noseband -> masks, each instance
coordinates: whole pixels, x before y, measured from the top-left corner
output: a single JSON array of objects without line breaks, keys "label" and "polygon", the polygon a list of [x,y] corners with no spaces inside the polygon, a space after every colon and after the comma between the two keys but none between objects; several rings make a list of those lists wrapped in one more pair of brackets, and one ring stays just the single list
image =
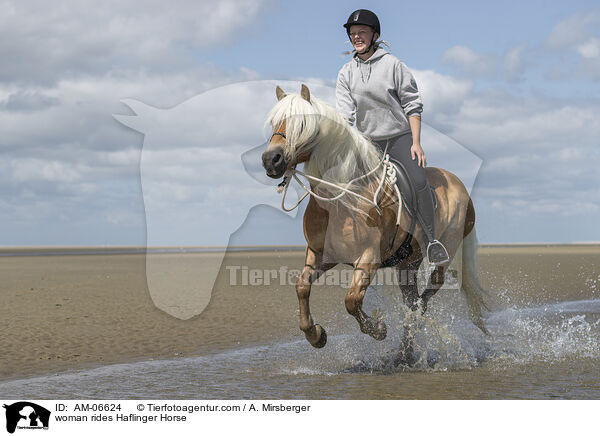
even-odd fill
[{"label": "noseband", "polygon": [[277,135],[281,136],[285,139],[287,140],[286,135],[284,133],[278,132],[276,132],[272,134],[271,139],[275,136]]}]

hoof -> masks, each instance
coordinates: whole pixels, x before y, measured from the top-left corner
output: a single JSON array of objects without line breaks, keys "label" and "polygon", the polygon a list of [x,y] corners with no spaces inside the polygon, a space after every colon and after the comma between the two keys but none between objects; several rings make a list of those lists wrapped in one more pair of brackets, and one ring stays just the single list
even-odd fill
[{"label": "hoof", "polygon": [[383,340],[386,338],[387,334],[387,328],[385,323],[383,322],[379,322],[376,327],[371,336],[375,339],[379,341]]},{"label": "hoof", "polygon": [[318,324],[315,326],[318,333],[320,330],[320,335],[318,341],[315,343],[311,343],[312,346],[316,348],[322,348],[326,345],[327,341],[327,335],[325,329],[321,327],[322,326],[318,325]]},{"label": "hoof", "polygon": [[380,321],[376,324],[370,323],[365,326],[361,326],[361,331],[366,334],[372,337],[376,340],[380,341],[385,339],[387,335],[387,329],[386,324],[382,321]]}]

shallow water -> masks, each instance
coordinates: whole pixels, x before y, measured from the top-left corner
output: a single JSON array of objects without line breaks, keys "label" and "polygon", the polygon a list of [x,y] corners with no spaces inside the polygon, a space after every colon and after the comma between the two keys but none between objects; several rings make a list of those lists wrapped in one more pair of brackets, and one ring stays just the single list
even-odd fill
[{"label": "shallow water", "polygon": [[[513,307],[491,313],[486,322],[492,336],[486,337],[465,318],[456,315],[457,311],[447,310],[453,302],[437,306],[426,316],[414,315],[383,290],[377,290],[365,304],[369,310],[385,304],[387,314],[388,338],[380,342],[356,332],[330,336],[326,348],[315,350],[303,339],[278,342],[189,358],[148,361],[107,366],[94,369],[0,383],[1,397],[8,398],[66,399],[70,398],[175,399],[327,399],[390,399],[461,398],[600,399],[600,299],[581,300],[518,308]],[[410,362],[399,353],[406,333],[414,337],[414,354]],[[411,324],[407,331],[403,327],[405,323]]]}]

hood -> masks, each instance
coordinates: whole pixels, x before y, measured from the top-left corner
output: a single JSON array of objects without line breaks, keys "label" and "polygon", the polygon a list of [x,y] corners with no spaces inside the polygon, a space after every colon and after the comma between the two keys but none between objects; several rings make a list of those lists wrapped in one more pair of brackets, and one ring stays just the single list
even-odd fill
[{"label": "hood", "polygon": [[367,83],[370,78],[372,69],[372,65],[384,56],[388,54],[388,52],[379,46],[370,58],[365,61],[359,58],[357,54],[354,55],[354,59],[356,66],[360,73],[361,79],[363,83]]},{"label": "hood", "polygon": [[384,49],[382,47],[378,47],[374,53],[370,58],[365,61],[359,58],[357,53],[354,54],[354,60],[358,63],[371,63],[376,61],[380,59],[384,56],[388,54],[388,52]]}]

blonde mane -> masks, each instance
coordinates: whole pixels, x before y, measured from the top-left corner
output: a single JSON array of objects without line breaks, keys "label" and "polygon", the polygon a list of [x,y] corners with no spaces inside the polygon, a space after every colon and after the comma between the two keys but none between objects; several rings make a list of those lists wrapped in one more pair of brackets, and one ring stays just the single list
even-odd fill
[{"label": "blonde mane", "polygon": [[[310,153],[310,158],[305,165],[305,172],[310,175],[344,187],[355,192],[363,192],[373,186],[372,182],[382,174],[377,170],[372,176],[362,179],[360,183],[348,184],[352,179],[362,176],[376,167],[382,159],[382,154],[374,144],[354,127],[334,108],[322,101],[311,96],[310,103],[298,94],[288,94],[278,102],[268,115],[266,125],[274,131],[279,130],[285,121],[286,142],[284,153],[287,161],[295,161],[298,155]],[[340,205],[363,212],[365,208],[359,208],[359,202],[353,195],[344,195],[339,201]],[[322,195],[335,196],[341,192],[337,189],[321,185],[313,187]]]}]

